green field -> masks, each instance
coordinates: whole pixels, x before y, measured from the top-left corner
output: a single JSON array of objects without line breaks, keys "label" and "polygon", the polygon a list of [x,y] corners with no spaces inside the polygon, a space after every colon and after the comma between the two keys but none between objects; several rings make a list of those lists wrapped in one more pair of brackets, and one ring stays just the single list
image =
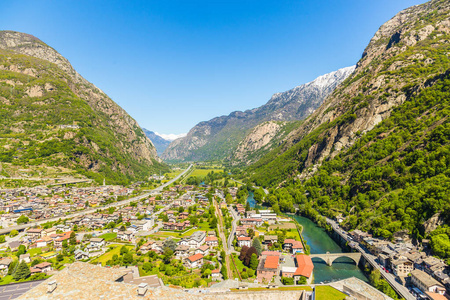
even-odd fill
[{"label": "green field", "polygon": [[27,253],[30,254],[30,257],[33,257],[37,255],[40,255],[42,252],[41,248],[32,248],[34,249],[29,249],[28,248]]},{"label": "green field", "polygon": [[110,241],[116,238],[117,237],[117,233],[106,233],[101,235],[98,237],[105,239],[105,241]]},{"label": "green field", "polygon": [[194,176],[203,177],[205,176],[212,171],[216,172],[214,173],[223,172],[223,169],[194,169],[194,170],[190,175],[190,176]]},{"label": "green field", "polygon": [[[110,251],[105,253],[99,257],[92,261],[93,262],[97,263],[99,262],[104,266],[108,260],[112,259],[113,255],[115,254],[120,255],[120,250],[123,245],[110,245],[115,247],[114,249]],[[131,246],[128,246],[127,244],[127,249],[128,247],[130,251],[131,250],[135,247]]]},{"label": "green field", "polygon": [[170,179],[174,178],[185,170],[181,169],[181,170],[177,170],[172,172],[166,173],[163,175],[166,176],[168,178],[172,178]]},{"label": "green field", "polygon": [[316,286],[316,300],[327,300],[331,299],[336,300],[342,300],[346,298],[346,295],[341,292],[330,286]]}]

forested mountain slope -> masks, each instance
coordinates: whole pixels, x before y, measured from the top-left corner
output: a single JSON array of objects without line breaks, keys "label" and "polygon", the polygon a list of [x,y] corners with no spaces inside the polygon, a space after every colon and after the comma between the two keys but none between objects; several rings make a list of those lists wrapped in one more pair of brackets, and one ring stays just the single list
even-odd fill
[{"label": "forested mountain slope", "polygon": [[[274,94],[270,100],[265,104],[257,108],[250,110],[233,112],[227,116],[222,116],[198,124],[190,130],[187,136],[173,141],[165,151],[161,158],[168,160],[182,161],[199,160],[221,160],[233,156],[238,145],[255,126],[267,121],[290,121],[301,120],[309,116],[338,85],[353,72],[355,66],[345,68],[320,76],[311,82],[296,87],[286,92]],[[241,146],[240,153],[246,152]]]},{"label": "forested mountain slope", "polygon": [[[379,29],[366,49],[354,72],[327,100],[318,110],[292,133],[286,142],[247,170],[257,185],[279,187],[267,200],[281,210],[291,211],[294,203],[300,204],[301,210],[312,216],[315,212],[311,207],[323,214],[331,217],[341,213],[345,218],[344,226],[350,229],[357,228],[372,232],[376,235],[391,238],[402,229],[418,238],[426,236],[439,225],[449,224],[450,208],[450,103],[450,3],[446,1],[433,1],[409,8],[399,13]],[[440,229],[431,234],[433,247],[443,257],[450,257],[449,229]]]},{"label": "forested mountain slope", "polygon": [[1,176],[15,176],[7,170],[14,170],[13,166],[20,166],[28,176],[45,176],[47,167],[61,168],[67,171],[85,175],[101,181],[105,178],[110,182],[125,182],[131,179],[143,178],[158,169],[166,168],[157,157],[155,148],[139,126],[127,113],[100,90],[79,75],[72,67],[68,61],[52,48],[33,36],[17,32],[0,31],[0,160],[3,164]]}]

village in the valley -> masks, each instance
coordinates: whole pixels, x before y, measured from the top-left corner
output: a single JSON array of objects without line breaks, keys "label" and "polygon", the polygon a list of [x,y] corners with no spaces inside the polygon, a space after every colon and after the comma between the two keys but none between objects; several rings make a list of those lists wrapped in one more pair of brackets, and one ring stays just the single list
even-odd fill
[{"label": "village in the valley", "polygon": [[[164,188],[150,191],[138,185],[127,187],[109,185],[86,187],[78,187],[74,185],[26,187],[0,190],[0,225],[5,234],[0,236],[0,284],[28,281],[35,282],[56,275],[70,265],[81,262],[121,271],[123,282],[149,287],[175,286],[189,288],[191,292],[238,291],[261,288],[278,289],[288,285],[305,289],[314,282],[314,266],[312,258],[317,257],[327,261],[327,256],[310,255],[309,246],[302,236],[302,227],[288,215],[278,213],[246,200],[248,196],[244,186],[237,182],[221,185],[211,185],[187,180],[167,182]],[[326,221],[358,253],[363,252],[360,247],[365,247],[382,272],[393,273],[400,286],[409,273],[419,282],[428,282],[444,290],[449,281],[444,272],[446,264],[401,239],[394,243],[373,238],[368,234],[358,230],[348,233],[339,227],[339,219]],[[361,286],[375,295],[377,291],[362,281],[353,282],[349,279],[346,284],[347,288],[357,293]]]}]

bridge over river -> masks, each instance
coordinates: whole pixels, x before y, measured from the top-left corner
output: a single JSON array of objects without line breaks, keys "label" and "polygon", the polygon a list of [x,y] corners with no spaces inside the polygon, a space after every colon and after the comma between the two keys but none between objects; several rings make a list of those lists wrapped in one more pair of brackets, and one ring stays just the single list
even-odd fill
[{"label": "bridge over river", "polygon": [[360,252],[350,253],[331,253],[327,252],[326,254],[310,254],[311,259],[315,258],[319,258],[325,261],[328,266],[331,266],[335,260],[342,257],[346,257],[351,259],[358,265],[359,262],[361,258],[361,254]]}]

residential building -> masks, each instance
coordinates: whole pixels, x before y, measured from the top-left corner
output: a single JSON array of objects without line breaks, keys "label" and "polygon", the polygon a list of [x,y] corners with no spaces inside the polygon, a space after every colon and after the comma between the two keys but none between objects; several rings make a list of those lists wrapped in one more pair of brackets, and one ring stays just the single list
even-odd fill
[{"label": "residential building", "polygon": [[391,268],[394,274],[395,275],[401,277],[405,277],[414,270],[414,266],[413,262],[412,262],[406,258],[401,258],[391,261]]},{"label": "residential building", "polygon": [[40,270],[41,273],[47,273],[47,272],[52,270],[52,264],[48,262],[43,262],[34,266],[34,269],[36,269]]},{"label": "residential building", "polygon": [[222,277],[222,276],[219,269],[214,269],[216,270],[212,270],[211,273],[210,277],[212,280],[213,281],[217,281],[221,279]]},{"label": "residential building", "polygon": [[264,238],[264,244],[269,245],[269,246],[278,241],[278,237],[274,235],[265,235]]},{"label": "residential building", "polygon": [[74,251],[75,260],[84,260],[89,258],[89,254],[88,253],[83,251],[79,249],[78,249]]},{"label": "residential building", "polygon": [[209,255],[209,246],[205,245],[200,246],[198,249],[195,250],[195,254],[201,253],[204,257],[205,256]]},{"label": "residential building", "polygon": [[446,294],[445,293],[445,287],[436,280],[426,273],[420,270],[415,269],[411,273],[411,283],[421,290],[423,292],[429,292],[436,293],[442,295]]},{"label": "residential building", "polygon": [[278,273],[279,261],[279,257],[277,256],[263,256],[260,260],[257,270],[257,281],[261,283],[263,282],[268,283],[272,280],[273,276],[276,276]]},{"label": "residential building", "polygon": [[314,267],[313,263],[309,255],[297,255],[295,259],[296,261],[297,270],[295,272],[293,277],[294,279],[295,284],[296,283],[300,280],[301,276],[308,278],[310,278],[312,275]]},{"label": "residential building", "polygon": [[28,253],[24,254],[23,254],[19,256],[19,261],[24,261],[26,263],[30,263],[31,261],[30,254]]},{"label": "residential building", "polygon": [[205,241],[206,245],[207,245],[212,248],[213,247],[217,247],[218,245],[218,238],[215,236],[209,236],[205,238]]},{"label": "residential building", "polygon": [[12,261],[12,259],[8,257],[4,258],[1,258],[0,261],[0,270],[7,270]]},{"label": "residential building", "polygon": [[283,246],[283,249],[292,253],[293,254],[298,253],[302,253],[304,252],[303,248],[303,244],[299,241],[297,241],[293,239],[285,239]]},{"label": "residential building", "polygon": [[90,240],[90,244],[88,245],[89,251],[96,251],[101,250],[101,249],[105,244],[105,240],[102,238],[91,238]]},{"label": "residential building", "polygon": [[196,254],[189,257],[185,260],[186,266],[190,268],[201,268],[203,264],[203,255],[201,254]]},{"label": "residential building", "polygon": [[250,237],[238,237],[237,239],[238,243],[238,247],[242,247],[244,246],[251,247],[252,241]]}]

